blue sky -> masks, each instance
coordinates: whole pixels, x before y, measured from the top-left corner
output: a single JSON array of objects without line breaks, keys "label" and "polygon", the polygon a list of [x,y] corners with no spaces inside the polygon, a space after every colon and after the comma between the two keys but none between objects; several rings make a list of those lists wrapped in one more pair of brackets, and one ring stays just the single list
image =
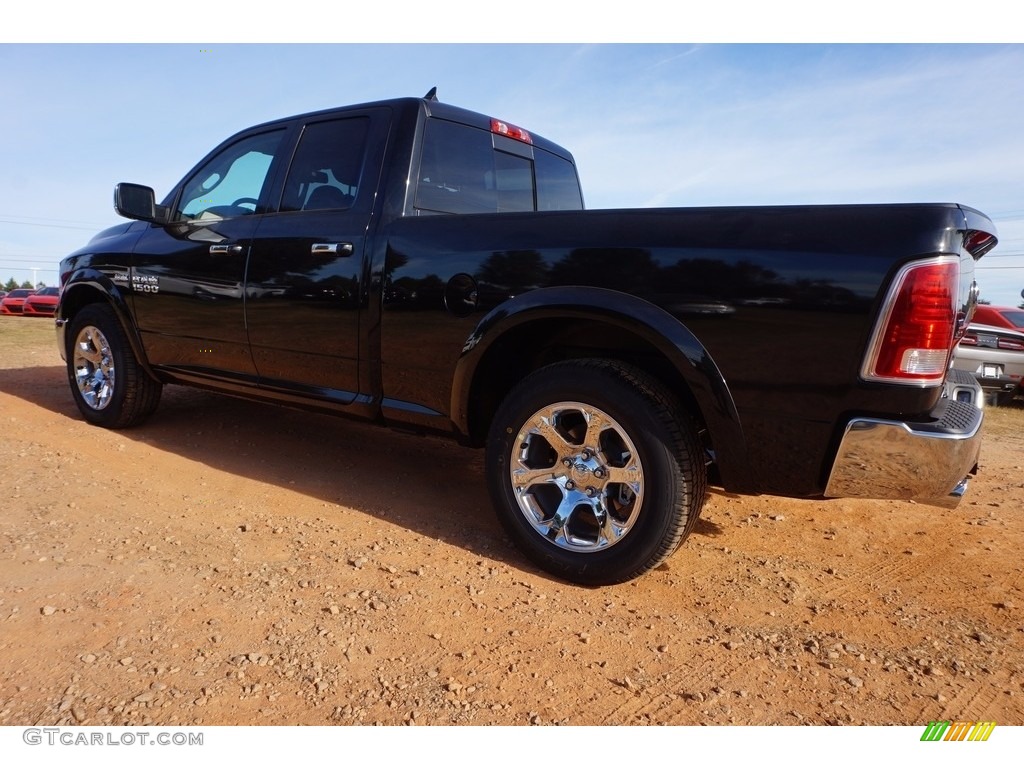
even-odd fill
[{"label": "blue sky", "polygon": [[255,123],[298,112],[396,96],[421,95],[436,84],[442,100],[511,121],[568,147],[576,156],[588,207],[619,207],[957,201],[980,209],[995,219],[1002,242],[977,270],[982,296],[996,304],[1019,304],[1024,280],[1024,45],[1018,44],[520,44],[94,44],[9,43],[0,43],[0,151],[0,283],[11,277],[55,283],[57,261],[102,228],[118,221],[110,197],[117,181],[145,182],[161,196],[207,151],[234,132]]}]

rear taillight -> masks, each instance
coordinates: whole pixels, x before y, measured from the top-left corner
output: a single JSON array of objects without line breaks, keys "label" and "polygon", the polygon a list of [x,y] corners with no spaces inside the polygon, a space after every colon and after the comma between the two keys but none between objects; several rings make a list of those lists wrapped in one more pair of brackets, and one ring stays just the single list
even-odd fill
[{"label": "rear taillight", "polygon": [[999,337],[997,343],[997,348],[1005,350],[1024,351],[1024,342],[1014,339]]},{"label": "rear taillight", "polygon": [[880,323],[876,328],[863,374],[866,379],[900,383],[926,385],[943,381],[954,342],[959,265],[958,259],[937,259],[905,266],[897,276],[890,291]]}]

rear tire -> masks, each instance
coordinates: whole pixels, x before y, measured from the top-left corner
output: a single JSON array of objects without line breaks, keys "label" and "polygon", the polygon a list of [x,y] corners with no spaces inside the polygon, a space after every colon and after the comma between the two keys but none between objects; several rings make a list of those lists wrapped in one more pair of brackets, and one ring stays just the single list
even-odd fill
[{"label": "rear tire", "polygon": [[572,581],[593,586],[628,581],[662,564],[693,530],[705,499],[707,480],[704,453],[691,419],[661,383],[634,368],[613,361],[583,360],[559,363],[540,369],[523,380],[500,406],[491,427],[487,449],[487,482],[500,522],[518,547],[544,570]]},{"label": "rear tire", "polygon": [[139,364],[124,330],[112,308],[105,304],[92,304],[85,307],[72,318],[69,327],[66,356],[68,379],[77,407],[88,422],[105,428],[118,429],[140,424],[151,415],[159,403],[163,384],[151,378]]}]

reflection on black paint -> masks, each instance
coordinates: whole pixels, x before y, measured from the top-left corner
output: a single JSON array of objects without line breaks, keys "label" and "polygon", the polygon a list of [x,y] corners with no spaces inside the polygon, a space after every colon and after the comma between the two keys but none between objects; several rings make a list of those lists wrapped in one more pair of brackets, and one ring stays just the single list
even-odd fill
[{"label": "reflection on black paint", "polygon": [[[648,249],[579,248],[560,255],[535,250],[497,251],[479,257],[477,268],[472,273],[479,286],[478,311],[487,312],[505,300],[540,287],[569,286],[599,287],[640,296],[678,316],[730,316],[740,307],[811,309],[819,311],[862,311],[873,296],[860,296],[849,288],[826,278],[803,277],[788,279],[779,272],[742,258],[733,261],[723,258],[679,258],[665,265]],[[426,275],[409,274],[409,256],[390,250],[385,271],[385,304],[394,309],[442,309],[444,284],[452,276],[445,272],[446,259],[420,259],[416,262],[434,268]],[[799,253],[800,261],[816,262],[816,268],[805,273],[821,272],[823,259]],[[459,258],[459,267],[465,267],[465,255]]]}]

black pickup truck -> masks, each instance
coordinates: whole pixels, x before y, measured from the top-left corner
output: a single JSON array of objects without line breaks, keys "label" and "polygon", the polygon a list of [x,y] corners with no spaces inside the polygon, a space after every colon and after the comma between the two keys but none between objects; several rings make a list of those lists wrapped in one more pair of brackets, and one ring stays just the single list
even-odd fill
[{"label": "black pickup truck", "polygon": [[926,204],[584,211],[576,167],[568,150],[516,126],[424,97],[377,102],[296,116],[244,130],[214,149],[157,205],[152,188],[118,184],[114,208],[131,221],[104,231],[62,262],[57,336],[74,399],[88,422],[113,429],[138,425],[155,410],[164,384],[182,384],[451,436],[486,450],[486,471],[494,506],[511,539],[540,566],[569,580],[598,585],[631,579],[658,565],[674,552],[695,526],[709,483],[744,494],[911,499],[954,506],[977,467],[982,417],[976,383],[948,365],[977,301],[973,263],[996,244],[993,223],[978,211],[956,204]]}]

